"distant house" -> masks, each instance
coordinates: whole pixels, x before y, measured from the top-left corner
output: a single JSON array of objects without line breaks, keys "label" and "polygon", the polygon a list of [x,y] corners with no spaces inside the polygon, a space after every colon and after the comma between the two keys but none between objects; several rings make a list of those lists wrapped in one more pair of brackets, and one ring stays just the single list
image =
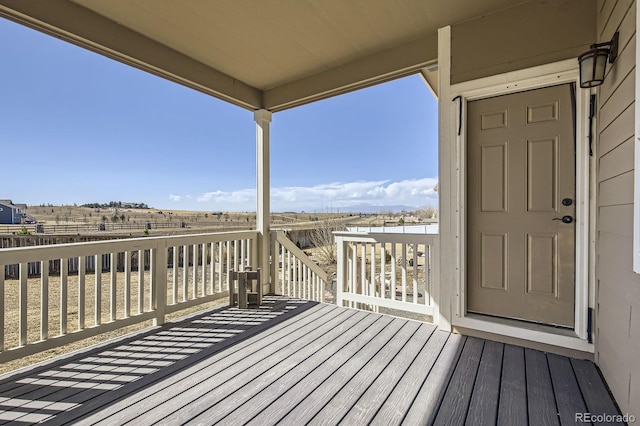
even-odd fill
[{"label": "distant house", "polygon": [[22,223],[22,212],[21,205],[16,205],[10,200],[0,200],[0,224],[18,224]]}]

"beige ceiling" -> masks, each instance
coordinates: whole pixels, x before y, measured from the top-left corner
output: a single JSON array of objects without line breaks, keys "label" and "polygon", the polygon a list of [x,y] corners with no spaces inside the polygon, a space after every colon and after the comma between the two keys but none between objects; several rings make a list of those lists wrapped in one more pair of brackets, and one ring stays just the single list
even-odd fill
[{"label": "beige ceiling", "polygon": [[267,108],[276,111],[424,70],[437,59],[437,28],[464,21],[522,3],[509,0],[156,0],[0,0],[0,14],[17,21],[249,109]]}]

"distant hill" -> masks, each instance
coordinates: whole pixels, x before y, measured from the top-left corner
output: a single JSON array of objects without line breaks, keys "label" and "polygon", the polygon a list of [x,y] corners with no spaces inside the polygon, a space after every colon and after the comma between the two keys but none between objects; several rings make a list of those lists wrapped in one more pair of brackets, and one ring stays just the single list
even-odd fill
[{"label": "distant hill", "polygon": [[377,205],[363,204],[355,205],[344,207],[337,209],[342,213],[360,213],[371,214],[391,212],[392,213],[399,213],[405,211],[409,212],[414,211],[420,208],[416,206],[398,205]]}]

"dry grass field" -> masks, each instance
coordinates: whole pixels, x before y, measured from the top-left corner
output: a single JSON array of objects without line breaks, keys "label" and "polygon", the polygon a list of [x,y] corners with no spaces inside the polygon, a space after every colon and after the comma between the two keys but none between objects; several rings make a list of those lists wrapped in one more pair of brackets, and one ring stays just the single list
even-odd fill
[{"label": "dry grass field", "polygon": [[[108,208],[94,208],[75,206],[28,206],[27,213],[36,218],[39,224],[49,226],[82,226],[95,231],[101,223],[117,225],[123,230],[142,231],[147,223],[163,225],[161,231],[167,228],[180,228],[184,225],[188,229],[255,229],[256,213],[252,212],[193,211],[160,209]],[[329,219],[346,221],[350,226],[391,226],[401,224],[419,223],[435,214],[432,210],[422,209],[414,212],[367,214],[324,212],[300,213],[293,212],[271,213],[271,224],[275,227],[309,227],[320,221]]]}]

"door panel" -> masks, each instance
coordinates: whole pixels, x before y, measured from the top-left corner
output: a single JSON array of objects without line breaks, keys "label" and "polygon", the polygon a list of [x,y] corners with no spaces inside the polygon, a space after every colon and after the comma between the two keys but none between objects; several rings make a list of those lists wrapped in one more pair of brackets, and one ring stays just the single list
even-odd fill
[{"label": "door panel", "polygon": [[467,106],[468,119],[467,152],[467,221],[468,241],[467,264],[467,311],[570,327],[574,326],[574,292],[575,222],[565,223],[559,218],[575,215],[575,202],[568,206],[561,204],[564,198],[575,199],[575,149],[570,85],[562,85],[469,102]]}]

